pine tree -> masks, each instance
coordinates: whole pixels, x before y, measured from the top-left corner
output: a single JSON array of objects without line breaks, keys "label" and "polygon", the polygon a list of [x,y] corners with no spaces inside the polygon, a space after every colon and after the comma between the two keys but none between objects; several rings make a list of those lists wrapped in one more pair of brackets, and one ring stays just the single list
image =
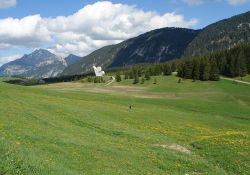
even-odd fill
[{"label": "pine tree", "polygon": [[171,75],[172,71],[171,70],[171,66],[169,64],[165,64],[163,67],[163,74],[166,76]]},{"label": "pine tree", "polygon": [[237,76],[237,72],[236,68],[237,66],[236,62],[237,58],[233,55],[231,55],[227,58],[229,59],[229,63],[228,68],[229,74],[227,74],[231,77],[233,77]]},{"label": "pine tree", "polygon": [[180,65],[179,63],[177,74],[178,77],[184,78],[184,65],[182,62]]},{"label": "pine tree", "polygon": [[119,72],[117,72],[115,78],[117,82],[121,82],[121,80],[122,80]]},{"label": "pine tree", "polygon": [[222,52],[220,55],[216,55],[217,64],[219,69],[219,72],[222,74],[226,75],[227,73],[227,51]]},{"label": "pine tree", "polygon": [[210,78],[209,79],[213,81],[218,81],[220,79],[219,76],[219,69],[216,63],[215,59],[211,59],[210,68]]},{"label": "pine tree", "polygon": [[171,65],[171,71],[174,72],[177,70],[177,66],[175,62],[174,61]]},{"label": "pine tree", "polygon": [[98,78],[99,77],[95,77],[94,79],[94,83],[99,83]]},{"label": "pine tree", "polygon": [[138,74],[136,74],[134,79],[133,84],[135,84],[139,83],[139,78]]},{"label": "pine tree", "polygon": [[198,58],[197,58],[193,60],[193,64],[192,79],[195,80],[199,80],[200,78],[200,62]]},{"label": "pine tree", "polygon": [[246,59],[246,55],[245,55],[243,50],[241,50],[241,52],[239,54],[237,64],[238,67],[237,67],[239,75],[240,76],[242,77],[246,75],[247,73],[247,68]]},{"label": "pine tree", "polygon": [[87,80],[88,82],[92,82],[92,77],[88,77]]},{"label": "pine tree", "polygon": [[138,76],[139,77],[143,76],[142,75],[142,70],[140,69],[137,70]]},{"label": "pine tree", "polygon": [[247,68],[249,75],[250,73],[250,56],[248,56],[247,59]]},{"label": "pine tree", "polygon": [[144,84],[145,80],[145,78],[143,76],[141,79],[141,84]]},{"label": "pine tree", "polygon": [[188,79],[192,79],[193,65],[191,60],[186,60],[184,64],[184,68],[183,72],[184,74],[184,78]]},{"label": "pine tree", "polygon": [[201,62],[200,69],[200,80],[206,81],[209,80],[210,76],[210,66],[209,62],[207,58],[203,58]]}]

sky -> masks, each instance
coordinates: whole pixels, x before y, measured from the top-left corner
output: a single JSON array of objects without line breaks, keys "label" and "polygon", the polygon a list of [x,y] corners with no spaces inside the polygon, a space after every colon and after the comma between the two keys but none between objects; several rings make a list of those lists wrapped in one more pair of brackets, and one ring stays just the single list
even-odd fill
[{"label": "sky", "polygon": [[136,0],[108,0],[104,1],[88,0],[0,0],[0,66],[10,61],[20,58],[24,54],[28,54],[36,49],[43,48],[63,57],[69,54],[75,54],[81,56],[85,56],[93,51],[106,45],[115,44],[127,39],[134,37],[151,30],[164,27],[179,27],[196,29],[200,29],[219,20],[227,18],[250,10],[250,0]]}]

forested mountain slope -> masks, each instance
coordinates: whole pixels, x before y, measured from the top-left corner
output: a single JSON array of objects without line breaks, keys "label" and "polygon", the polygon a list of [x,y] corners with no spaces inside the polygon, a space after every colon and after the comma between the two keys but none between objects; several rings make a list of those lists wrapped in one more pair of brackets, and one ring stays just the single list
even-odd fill
[{"label": "forested mountain slope", "polygon": [[121,67],[127,65],[142,63],[157,63],[167,61],[172,59],[181,57],[189,43],[196,37],[200,30],[185,29],[181,28],[162,28],[164,29],[159,29],[146,33],[134,38],[125,41],[116,45],[107,46],[102,48],[95,51],[89,55],[84,57],[78,62],[66,68],[63,73],[65,75],[71,75],[85,73],[91,70],[93,64],[106,68]]},{"label": "forested mountain slope", "polygon": [[216,52],[217,51],[219,51],[232,48],[240,44],[246,43],[250,42],[250,11],[245,13],[244,13],[215,23],[208,26],[203,29],[194,40],[190,43],[185,52],[185,56],[203,55]]}]

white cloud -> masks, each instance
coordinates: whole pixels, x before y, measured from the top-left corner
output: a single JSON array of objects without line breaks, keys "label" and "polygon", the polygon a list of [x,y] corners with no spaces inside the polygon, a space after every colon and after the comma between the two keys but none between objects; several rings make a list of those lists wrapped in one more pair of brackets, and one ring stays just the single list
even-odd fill
[{"label": "white cloud", "polygon": [[0,8],[7,8],[12,7],[16,5],[16,0],[0,0]]},{"label": "white cloud", "polygon": [[122,4],[113,4],[109,2],[102,1],[85,7],[81,9],[73,15],[65,17],[59,17],[51,19],[44,19],[45,24],[56,40],[57,45],[54,48],[56,52],[63,52],[68,53],[73,52],[81,55],[85,55],[94,50],[108,44],[114,44],[137,35],[153,29],[170,26],[181,27],[189,27],[194,25],[197,23],[197,19],[185,20],[183,15],[172,13],[168,13],[161,15],[155,12],[145,12],[135,7]]},{"label": "white cloud", "polygon": [[239,5],[241,5],[248,2],[248,0],[227,0],[229,4],[234,6]]},{"label": "white cloud", "polygon": [[43,21],[40,15],[35,15],[33,16],[28,16],[21,19],[8,18],[4,19],[0,19],[0,48],[6,47],[21,46],[27,47],[28,46],[33,46],[40,45],[42,41],[43,42],[51,41],[51,37],[48,30],[47,30],[46,26],[43,25],[42,22]]},{"label": "white cloud", "polygon": [[0,66],[5,63],[15,60],[21,57],[20,55],[10,55],[12,56],[8,56],[0,57]]},{"label": "white cloud", "polygon": [[125,4],[114,4],[108,1],[101,1],[84,7],[77,12],[69,16],[60,16],[53,18],[43,18],[39,15],[28,16],[21,19],[17,19],[9,18],[0,20],[0,49],[16,47],[22,47],[26,48],[41,47],[44,45],[51,45],[50,49],[55,53],[63,55],[71,53],[77,54],[81,56],[88,54],[96,49],[110,44],[114,44],[148,31],[158,28],[165,27],[190,27],[196,25],[198,21],[195,19],[186,20],[183,15],[172,12],[161,15],[156,12],[148,11],[144,11],[134,6],[130,6]]}]

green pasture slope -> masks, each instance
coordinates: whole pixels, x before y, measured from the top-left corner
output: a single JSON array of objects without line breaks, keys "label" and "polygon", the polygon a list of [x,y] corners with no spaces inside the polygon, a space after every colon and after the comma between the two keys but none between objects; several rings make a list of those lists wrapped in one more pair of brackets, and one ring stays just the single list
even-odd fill
[{"label": "green pasture slope", "polygon": [[[0,81],[0,174],[13,175],[98,175],[150,175],[173,175],[178,174],[201,175],[205,174],[218,175],[245,175],[250,174],[250,85],[237,84],[224,80],[217,82],[205,82],[186,80],[178,84],[178,78],[172,76],[168,77],[157,77],[158,84],[153,84],[153,78],[144,84],[132,85],[132,79],[106,87],[101,84],[97,85],[79,82],[27,87],[7,84]],[[128,109],[131,104],[133,109]]]}]

